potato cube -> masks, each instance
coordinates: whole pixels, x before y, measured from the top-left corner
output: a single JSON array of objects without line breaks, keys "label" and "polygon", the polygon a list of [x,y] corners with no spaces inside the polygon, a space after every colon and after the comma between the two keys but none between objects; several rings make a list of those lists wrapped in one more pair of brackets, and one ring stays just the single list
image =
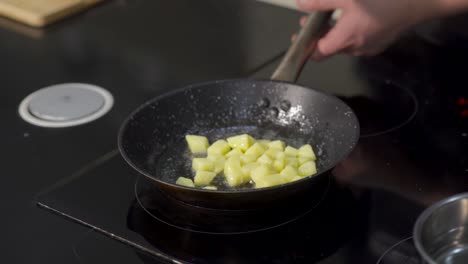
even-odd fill
[{"label": "potato cube", "polygon": [[204,186],[209,185],[216,175],[216,173],[207,171],[197,171],[195,176],[194,178],[194,182],[195,186]]},{"label": "potato cube", "polygon": [[265,149],[260,143],[256,143],[250,147],[245,153],[247,155],[252,155],[256,157],[257,158],[262,155],[265,151]]},{"label": "potato cube", "polygon": [[273,160],[265,154],[262,155],[262,156],[257,159],[257,163],[271,165],[273,164]]},{"label": "potato cube", "polygon": [[195,186],[192,180],[187,178],[181,177],[179,177],[176,182],[176,184],[183,186],[190,187],[195,187]]},{"label": "potato cube", "polygon": [[270,187],[283,184],[286,183],[282,177],[278,174],[275,174],[271,175],[267,175],[262,177],[256,178],[255,184],[255,188],[261,188]]},{"label": "potato cube", "polygon": [[299,157],[298,159],[299,165],[300,166],[307,162],[312,161],[314,161],[310,158]]},{"label": "potato cube", "polygon": [[253,169],[250,173],[252,180],[255,182],[259,181],[267,176],[271,175],[271,174],[275,173],[270,166],[266,165],[258,165],[257,167]]},{"label": "potato cube", "polygon": [[292,182],[303,179],[303,178],[299,176],[296,176],[292,178],[290,182]]},{"label": "potato cube", "polygon": [[224,155],[230,151],[231,149],[231,148],[227,142],[228,141],[222,140],[218,140],[215,142],[210,146],[209,146],[207,150],[208,154],[209,155],[213,154]]},{"label": "potato cube", "polygon": [[244,183],[244,175],[242,170],[239,156],[233,156],[228,159],[225,163],[224,173],[227,181],[230,186],[234,187]]},{"label": "potato cube", "polygon": [[251,174],[251,172],[260,165],[256,163],[249,163],[242,166],[242,170],[244,174],[244,176],[248,177],[250,182]]},{"label": "potato cube", "polygon": [[280,152],[276,155],[276,159],[284,159],[285,161],[286,157],[286,156],[284,152]]},{"label": "potato cube", "polygon": [[308,145],[304,145],[299,149],[298,153],[298,157],[303,158],[309,158],[315,161],[316,159],[315,153],[314,152],[310,144],[306,144]]},{"label": "potato cube", "polygon": [[278,149],[282,151],[283,151],[285,147],[285,143],[283,141],[279,140],[274,140],[276,141],[271,141],[268,145],[270,149]]},{"label": "potato cube", "polygon": [[298,168],[299,166],[299,162],[297,158],[290,157],[286,157],[286,165],[288,165],[294,168]]},{"label": "potato cube", "polygon": [[212,161],[215,161],[221,158],[225,159],[224,158],[224,156],[219,154],[208,154],[208,156],[206,158]]},{"label": "potato cube", "polygon": [[213,172],[215,172],[217,174],[221,173],[224,169],[225,161],[225,159],[224,158],[214,161],[214,167]]},{"label": "potato cube", "polygon": [[214,168],[214,162],[206,158],[194,158],[192,161],[192,168],[196,171],[212,171]]},{"label": "potato cube", "polygon": [[256,161],[257,157],[253,155],[249,155],[245,154],[241,156],[240,155],[241,164],[246,164],[251,163]]},{"label": "potato cube", "polygon": [[299,176],[304,176],[302,177],[309,176],[313,175],[317,173],[316,165],[314,161],[308,161],[299,167],[298,172],[299,172]]},{"label": "potato cube", "polygon": [[217,187],[215,186],[206,186],[204,187],[203,188],[203,189],[210,190],[217,190]]},{"label": "potato cube", "polygon": [[243,183],[247,183],[251,181],[251,175],[247,174],[243,174]]},{"label": "potato cube", "polygon": [[188,144],[189,148],[192,153],[206,153],[209,145],[208,139],[207,138],[203,136],[193,135],[186,135],[185,137],[186,141]]},{"label": "potato cube", "polygon": [[255,139],[250,136],[251,135],[244,134],[242,135],[240,135],[227,138],[227,141],[230,147],[236,149],[238,149],[244,152],[249,148],[255,143]]},{"label": "potato cube", "polygon": [[238,149],[233,149],[225,155],[226,158],[230,158],[234,156],[236,156],[240,157],[243,153]]},{"label": "potato cube", "polygon": [[224,170],[224,166],[225,160],[224,156],[216,154],[209,154],[207,157],[207,159],[211,160],[214,164],[214,167],[213,171],[218,174]]},{"label": "potato cube", "polygon": [[262,140],[257,140],[257,144],[258,142],[264,149],[268,149],[269,146],[268,145],[271,141],[272,140],[260,139]]},{"label": "potato cube", "polygon": [[272,159],[276,159],[277,155],[280,153],[282,153],[282,151],[278,149],[272,148],[271,148],[266,151],[265,150],[265,154],[269,156]]},{"label": "potato cube", "polygon": [[290,146],[288,146],[286,147],[284,152],[286,156],[295,157],[297,157],[298,153],[298,149],[295,148]]},{"label": "potato cube", "polygon": [[278,159],[273,162],[273,168],[277,171],[275,172],[279,172],[282,171],[285,166],[285,159]]},{"label": "potato cube", "polygon": [[294,178],[298,176],[297,170],[291,166],[287,165],[280,173],[280,174],[287,182],[291,182]]}]

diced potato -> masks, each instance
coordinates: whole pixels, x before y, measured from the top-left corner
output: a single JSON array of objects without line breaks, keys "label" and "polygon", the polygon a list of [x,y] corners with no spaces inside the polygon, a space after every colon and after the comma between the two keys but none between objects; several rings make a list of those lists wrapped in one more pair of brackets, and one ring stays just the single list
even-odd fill
[{"label": "diced potato", "polygon": [[219,154],[208,154],[208,156],[206,158],[212,161],[215,161],[221,158],[224,158],[224,156]]},{"label": "diced potato", "polygon": [[276,155],[276,159],[286,159],[286,156],[284,152],[280,152]]},{"label": "diced potato", "polygon": [[227,142],[228,141],[222,140],[218,140],[215,142],[210,146],[207,148],[208,155],[216,154],[220,155],[224,155],[230,151],[231,149],[231,148]]},{"label": "diced potato", "polygon": [[310,144],[306,144],[308,145],[304,145],[299,149],[298,153],[298,157],[303,158],[309,158],[315,161],[316,159],[315,153],[314,152]]},{"label": "diced potato", "polygon": [[213,171],[217,174],[222,172],[224,170],[225,160],[224,158],[221,158],[217,160],[214,163],[214,167]]},{"label": "diced potato", "polygon": [[262,156],[257,159],[257,163],[271,165],[273,164],[273,160],[270,157],[269,158],[267,154],[263,154]]},{"label": "diced potato", "polygon": [[279,153],[281,153],[283,152],[279,149],[273,148],[271,148],[266,151],[265,150],[265,154],[269,156],[272,159],[276,159],[276,158]]},{"label": "diced potato", "polygon": [[[243,173],[243,183],[247,183],[251,181],[251,176],[252,175],[248,174]],[[243,171],[244,173],[244,170]]]},{"label": "diced potato", "polygon": [[208,139],[207,138],[203,136],[193,135],[186,135],[185,138],[188,144],[189,148],[192,153],[206,153],[209,145]]},{"label": "diced potato", "polygon": [[227,138],[227,141],[230,147],[236,149],[238,149],[244,152],[249,148],[255,143],[255,139],[250,136],[251,135],[244,134],[242,135],[240,135]]},{"label": "diced potato", "polygon": [[194,158],[192,161],[192,168],[196,171],[213,171],[214,167],[214,162],[206,158]]},{"label": "diced potato", "polygon": [[303,178],[299,176],[296,176],[292,178],[290,182],[292,182],[303,179]]},{"label": "diced potato", "polygon": [[179,177],[176,182],[176,184],[183,186],[190,187],[195,187],[195,186],[192,180],[187,178],[181,177]]},{"label": "diced potato", "polygon": [[211,160],[214,164],[214,167],[213,171],[218,174],[224,170],[224,166],[225,160],[224,156],[216,154],[209,154],[207,157],[207,159]]},{"label": "diced potato", "polygon": [[277,171],[275,172],[279,172],[282,171],[285,166],[285,159],[278,159],[273,162],[273,168]]},{"label": "diced potato", "polygon": [[310,158],[306,157],[300,157],[298,158],[299,166],[300,166],[307,162],[312,161],[314,161]]},{"label": "diced potato", "polygon": [[195,154],[207,154],[206,158],[197,157],[192,159],[192,167],[196,172],[193,180],[187,178],[179,177],[175,183],[185,186],[192,187],[199,186],[204,189],[209,190],[217,190],[217,187],[210,185],[218,173],[223,173],[228,185],[232,187],[238,186],[251,181],[255,184],[255,188],[263,188],[292,182],[317,173],[316,162],[315,164],[316,156],[312,147],[310,144],[304,145],[298,149],[291,146],[287,146],[282,140],[265,140],[267,139],[256,140],[251,136],[247,134],[243,134],[230,137],[225,140],[221,139],[216,141],[210,146],[207,138],[203,136],[193,135],[186,135],[186,141],[191,152]]},{"label": "diced potato", "polygon": [[216,175],[216,173],[207,171],[197,171],[195,176],[194,178],[194,182],[195,186],[204,186],[209,185]]},{"label": "diced potato", "polygon": [[225,163],[224,173],[227,181],[230,186],[234,187],[244,183],[244,175],[242,170],[239,156],[233,156],[228,159]]},{"label": "diced potato", "polygon": [[286,157],[286,165],[288,165],[294,168],[298,168],[299,166],[299,162],[297,158],[290,157]]},{"label": "diced potato", "polygon": [[266,165],[263,164],[258,166],[250,172],[250,176],[254,182],[256,182],[255,179],[259,179],[272,174],[274,173],[270,166]]},{"label": "diced potato", "polygon": [[260,139],[262,140],[257,140],[257,144],[258,143],[266,149],[268,149],[269,146],[267,145],[272,141],[270,140]]},{"label": "diced potato", "polygon": [[313,175],[317,173],[316,165],[314,161],[310,161],[305,163],[298,168],[299,176],[306,177],[304,176],[309,176]]},{"label": "diced potato", "polygon": [[258,143],[258,142],[254,144],[244,153],[247,155],[252,155],[256,157],[257,158],[262,155],[265,151],[265,147],[262,146],[262,144]]},{"label": "diced potato", "polygon": [[286,147],[284,152],[286,156],[295,157],[297,157],[298,153],[298,149],[295,148],[290,146],[288,146]]},{"label": "diced potato", "polygon": [[255,181],[254,179],[255,184],[255,188],[261,188],[270,187],[283,184],[286,183],[282,177],[278,174],[274,174],[272,175],[268,175],[260,177],[257,177]]},{"label": "diced potato", "polygon": [[257,157],[253,155],[249,155],[245,154],[240,156],[241,164],[246,164],[251,163],[256,161]]},{"label": "diced potato", "polygon": [[238,149],[233,149],[225,155],[226,158],[230,158],[234,156],[239,156],[239,157],[244,154]]},{"label": "diced potato", "polygon": [[298,173],[296,169],[291,166],[287,165],[280,173],[280,175],[284,177],[284,178],[287,182],[291,182],[294,178],[298,176]]},{"label": "diced potato", "polygon": [[285,147],[285,143],[283,141],[279,140],[274,140],[276,141],[271,141],[268,145],[270,149],[278,149],[282,151],[283,151]]},{"label": "diced potato", "polygon": [[251,172],[259,166],[260,166],[259,164],[255,163],[249,163],[242,166],[242,170],[244,174],[244,176],[248,176],[246,177],[251,178]]}]

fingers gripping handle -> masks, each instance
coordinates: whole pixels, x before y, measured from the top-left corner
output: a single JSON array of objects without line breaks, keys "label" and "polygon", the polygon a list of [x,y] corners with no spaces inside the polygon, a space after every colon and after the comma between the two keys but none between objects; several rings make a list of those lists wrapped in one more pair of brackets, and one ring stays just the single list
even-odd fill
[{"label": "fingers gripping handle", "polygon": [[327,27],[333,11],[328,11],[326,12],[315,12],[310,14],[307,19],[306,22],[299,33],[296,40],[292,43],[287,52],[271,77],[272,80],[277,80],[295,82],[299,76],[305,63],[312,53],[316,43]]}]

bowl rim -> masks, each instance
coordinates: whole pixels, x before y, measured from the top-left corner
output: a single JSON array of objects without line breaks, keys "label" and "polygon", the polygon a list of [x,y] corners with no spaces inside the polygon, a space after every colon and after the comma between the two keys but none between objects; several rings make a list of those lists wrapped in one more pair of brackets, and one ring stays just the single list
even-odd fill
[{"label": "bowl rim", "polygon": [[466,192],[453,195],[438,201],[427,208],[419,215],[414,225],[413,230],[413,240],[416,248],[420,255],[422,256],[423,260],[430,264],[437,264],[433,258],[429,255],[422,244],[421,239],[422,228],[424,224],[431,215],[437,210],[445,206],[454,202],[468,197],[468,192]]}]

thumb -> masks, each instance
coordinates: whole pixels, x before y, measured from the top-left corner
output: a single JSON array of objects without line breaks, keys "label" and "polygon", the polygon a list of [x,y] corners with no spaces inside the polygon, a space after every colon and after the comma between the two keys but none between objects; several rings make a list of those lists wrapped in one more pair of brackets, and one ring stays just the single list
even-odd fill
[{"label": "thumb", "polygon": [[323,11],[335,9],[339,8],[339,4],[340,0],[296,0],[296,3],[299,8],[304,10],[311,11]]}]

